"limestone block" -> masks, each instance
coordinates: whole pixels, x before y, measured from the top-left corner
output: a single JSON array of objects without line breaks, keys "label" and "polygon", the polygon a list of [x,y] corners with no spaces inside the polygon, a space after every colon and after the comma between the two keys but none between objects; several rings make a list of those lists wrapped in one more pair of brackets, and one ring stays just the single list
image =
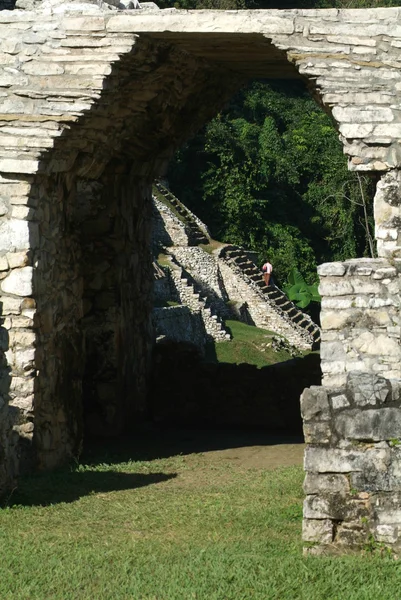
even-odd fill
[{"label": "limestone block", "polygon": [[349,492],[350,487],[348,479],[345,475],[339,474],[317,474],[308,472],[306,475],[303,486],[304,491],[306,495],[312,494],[325,493],[336,494],[336,493],[344,495]]},{"label": "limestone block", "polygon": [[356,504],[355,505],[347,504],[344,500],[344,496],[332,493],[327,493],[323,495],[307,495],[304,501],[303,510],[304,519],[331,519],[342,520],[358,512],[358,508]]},{"label": "limestone block", "polygon": [[29,263],[29,257],[28,252],[25,251],[21,252],[14,252],[8,253],[6,254],[6,258],[11,269],[27,266]]},{"label": "limestone block", "polygon": [[32,377],[18,377],[14,376],[11,380],[10,389],[10,393],[17,392],[19,395],[24,394],[33,394],[34,390],[34,385],[35,379]]},{"label": "limestone block", "polygon": [[40,62],[38,61],[33,61],[26,64],[21,68],[23,72],[29,75],[59,75],[63,74],[65,70],[60,64]]},{"label": "limestone block", "polygon": [[[38,172],[39,164],[39,160],[16,159],[12,159],[0,158],[0,171],[7,173],[34,173]],[[0,88],[1,86],[1,78],[0,76]]]},{"label": "limestone block", "polygon": [[367,123],[388,123],[394,121],[394,115],[392,109],[385,107],[379,107],[367,109],[359,108],[335,106],[332,110],[333,117],[338,121],[342,123],[364,124]]},{"label": "limestone block", "polygon": [[379,542],[393,544],[397,542],[399,537],[399,530],[398,526],[390,525],[377,525],[376,530],[375,539]]},{"label": "limestone block", "polygon": [[2,296],[0,301],[1,313],[3,315],[16,314],[20,314],[21,305],[21,301],[19,298],[15,298],[6,296]]},{"label": "limestone block", "polygon": [[375,273],[373,274],[373,278],[376,279],[392,278],[397,276],[397,271],[395,267],[388,266],[390,267],[384,267],[380,269],[377,269]]},{"label": "limestone block", "polygon": [[326,421],[324,422],[304,422],[303,427],[305,443],[310,444],[329,444],[331,439],[331,428],[328,422]]},{"label": "limestone block", "polygon": [[322,343],[320,355],[322,360],[331,360],[333,361],[344,360],[346,356],[345,348],[342,342],[337,340],[335,341]]},{"label": "limestone block", "polygon": [[302,527],[302,539],[306,542],[318,542],[322,544],[330,544],[333,539],[333,524],[331,520],[327,519],[304,519]]},{"label": "limestone block", "polygon": [[350,403],[346,395],[344,394],[340,394],[336,395],[330,396],[330,398],[333,410],[337,410],[348,407]]},{"label": "limestone block", "polygon": [[346,270],[344,264],[340,262],[334,262],[332,263],[324,263],[318,266],[317,271],[320,276],[331,276],[342,277],[345,273]]},{"label": "limestone block", "polygon": [[346,364],[345,360],[338,360],[334,361],[322,361],[322,370],[323,370],[325,374],[334,375],[340,374],[344,373],[346,369],[345,368]]},{"label": "limestone block", "polygon": [[394,525],[401,526],[401,509],[388,509],[382,512],[377,511],[377,515],[380,525]]},{"label": "limestone block", "polygon": [[305,451],[304,466],[306,471],[311,471],[317,473],[340,473],[363,472],[370,466],[375,465],[375,467],[383,472],[387,471],[387,466],[389,462],[390,452],[388,449],[369,448],[365,450],[339,449],[335,448],[317,447],[308,446]]},{"label": "limestone block", "polygon": [[357,406],[380,406],[388,400],[391,401],[391,392],[392,388],[390,382],[384,378],[377,375],[366,373],[350,373],[347,378],[347,387]]},{"label": "limestone block", "polygon": [[353,347],[362,354],[383,356],[382,355],[400,356],[400,346],[397,341],[383,334],[376,335],[369,331],[365,331],[354,339],[352,343]]},{"label": "limestone block", "polygon": [[328,281],[324,280],[320,282],[319,289],[319,293],[322,297],[329,296],[341,296],[348,295],[353,293],[353,288],[350,282],[342,280],[336,281],[330,280]]},{"label": "limestone block", "polygon": [[303,392],[300,399],[301,405],[301,412],[303,419],[307,421],[313,419],[317,419],[325,421],[330,419],[330,409],[327,394],[325,390],[318,386],[311,386],[310,388],[306,388]]},{"label": "limestone block", "polygon": [[345,368],[346,372],[361,372],[366,371],[366,364],[364,360],[348,360],[345,365]]},{"label": "limestone block", "polygon": [[28,266],[12,270],[10,274],[1,282],[1,289],[3,292],[23,297],[32,295],[32,288],[33,268]]},{"label": "limestone block", "polygon": [[17,396],[13,398],[9,401],[10,406],[16,407],[20,409],[25,413],[29,412],[33,412],[34,404],[34,395],[30,395],[26,396]]},{"label": "limestone block", "polygon": [[363,411],[355,409],[344,411],[335,418],[335,425],[337,430],[343,438],[354,440],[375,441],[388,440],[398,438],[401,434],[401,409],[397,408],[382,408],[378,409],[370,409]]},{"label": "limestone block", "polygon": [[30,235],[28,222],[17,219],[11,219],[0,222],[0,252],[8,252],[13,249],[28,249],[30,246]]},{"label": "limestone block", "polygon": [[343,138],[352,139],[365,138],[369,136],[373,132],[374,128],[372,124],[366,123],[358,123],[354,124],[350,123],[341,123],[339,127],[339,132],[345,137]]},{"label": "limestone block", "polygon": [[364,280],[360,278],[352,278],[351,283],[353,287],[355,293],[362,294],[380,294],[382,290],[382,287],[380,283],[375,281]]},{"label": "limestone block", "polygon": [[356,323],[358,321],[356,319],[357,311],[350,310],[338,312],[334,311],[322,310],[321,315],[321,326],[323,330],[340,330],[351,325]]},{"label": "limestone block", "polygon": [[335,298],[327,297],[323,297],[321,302],[321,306],[323,310],[330,309],[334,309],[338,310],[347,309],[351,308],[355,302],[352,297],[345,298],[341,297],[333,297]]},{"label": "limestone block", "polygon": [[322,383],[324,387],[331,390],[343,388],[346,382],[346,373],[334,374],[330,374],[326,373],[322,365],[323,378]]},{"label": "limestone block", "polygon": [[63,24],[67,32],[68,31],[103,31],[105,28],[105,20],[104,16],[91,16],[89,17],[84,16],[80,17],[65,17],[63,20]]}]

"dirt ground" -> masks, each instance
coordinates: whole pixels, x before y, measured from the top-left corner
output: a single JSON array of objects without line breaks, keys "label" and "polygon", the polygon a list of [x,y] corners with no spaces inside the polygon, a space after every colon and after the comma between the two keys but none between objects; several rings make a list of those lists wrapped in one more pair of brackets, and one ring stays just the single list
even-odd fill
[{"label": "dirt ground", "polygon": [[245,469],[259,468],[268,470],[283,466],[303,465],[303,455],[305,447],[303,443],[284,443],[259,446],[248,446],[207,452],[204,456],[205,462],[212,464],[218,462],[234,462],[239,466]]},{"label": "dirt ground", "polygon": [[180,455],[189,460],[202,457],[202,463],[206,466],[224,462],[234,464],[245,469],[252,468],[272,469],[282,466],[302,465],[305,445],[301,436],[278,436],[262,431],[203,429],[161,429],[153,428],[146,431],[142,431],[132,438],[120,440],[124,452],[127,448],[130,454],[128,458],[140,460],[149,460]]}]

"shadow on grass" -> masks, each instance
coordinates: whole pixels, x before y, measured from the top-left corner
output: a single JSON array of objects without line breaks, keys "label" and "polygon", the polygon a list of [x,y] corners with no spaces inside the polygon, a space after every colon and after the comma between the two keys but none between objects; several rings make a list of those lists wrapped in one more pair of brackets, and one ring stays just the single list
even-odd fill
[{"label": "shadow on grass", "polygon": [[148,426],[148,430],[138,430],[133,437],[129,436],[121,436],[117,439],[108,441],[107,448],[103,438],[93,439],[87,442],[82,460],[83,464],[94,465],[101,463],[110,464],[132,461],[148,461],[195,453],[203,453],[243,447],[280,445],[285,444],[304,444],[303,435],[276,435],[263,430],[247,429],[226,429],[219,427],[212,428]]},{"label": "shadow on grass", "polygon": [[45,506],[60,503],[69,503],[78,500],[82,497],[93,494],[135,489],[169,480],[175,478],[177,474],[169,474],[159,473],[147,474],[123,473],[111,470],[78,472],[78,471],[62,469],[51,473],[45,473],[34,476],[20,478],[18,490],[2,501],[1,507],[30,506]]}]

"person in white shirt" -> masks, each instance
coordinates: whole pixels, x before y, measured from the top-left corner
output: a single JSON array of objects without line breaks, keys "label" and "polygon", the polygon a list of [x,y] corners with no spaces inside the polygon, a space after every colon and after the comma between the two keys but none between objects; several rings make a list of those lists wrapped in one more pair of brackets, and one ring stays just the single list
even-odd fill
[{"label": "person in white shirt", "polygon": [[263,274],[264,280],[266,286],[269,286],[269,283],[272,271],[273,271],[273,268],[271,264],[267,261],[266,262],[262,267]]}]

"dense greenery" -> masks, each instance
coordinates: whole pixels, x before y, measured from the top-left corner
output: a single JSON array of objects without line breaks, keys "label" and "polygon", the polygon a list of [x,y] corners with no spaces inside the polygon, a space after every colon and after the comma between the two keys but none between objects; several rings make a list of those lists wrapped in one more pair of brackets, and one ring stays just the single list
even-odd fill
[{"label": "dense greenery", "polygon": [[312,303],[316,303],[320,302],[321,298],[318,292],[318,287],[316,284],[308,285],[301,273],[294,268],[290,273],[288,278],[289,282],[287,287],[284,288],[285,293],[291,301],[295,302],[298,307],[303,309],[307,307]]},{"label": "dense greenery", "polygon": [[[171,187],[180,198],[185,203],[208,224],[214,237],[222,241],[238,244],[258,252],[261,261],[268,259],[273,263],[276,281],[284,285],[292,269],[298,268],[310,284],[316,279],[316,265],[321,262],[345,259],[370,254],[369,240],[366,234],[366,223],[362,198],[372,199],[374,182],[349,172],[339,139],[331,120],[312,99],[302,82],[275,82],[255,82],[235,96],[227,110],[211,121],[198,136],[180,150],[172,163],[169,175]],[[372,217],[367,216],[368,224],[372,229]]]},{"label": "dense greenery", "polygon": [[[348,172],[341,145],[331,120],[314,102],[301,84],[284,82],[254,82],[249,88],[240,92],[225,112],[219,115],[193,140],[178,152],[169,174],[171,185],[176,194],[207,222],[214,236],[222,241],[236,243],[258,252],[261,261],[268,259],[273,263],[276,281],[285,286],[292,268],[300,270],[309,284],[316,280],[316,264],[323,262],[374,254],[372,204],[375,182]],[[192,9],[210,9],[359,8],[401,5],[400,0],[159,0],[159,6]]]}]

